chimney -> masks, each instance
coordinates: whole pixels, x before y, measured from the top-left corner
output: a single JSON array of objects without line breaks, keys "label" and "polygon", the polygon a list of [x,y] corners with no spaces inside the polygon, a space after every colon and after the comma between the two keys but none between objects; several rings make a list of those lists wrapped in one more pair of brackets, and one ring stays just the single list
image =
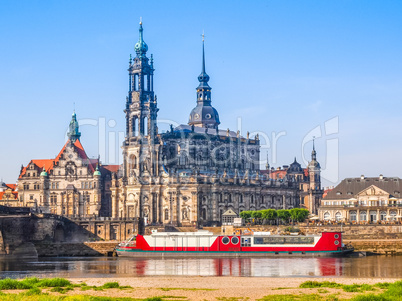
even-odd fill
[{"label": "chimney", "polygon": [[361,180],[364,180],[365,178],[365,176],[363,175],[361,175]]},{"label": "chimney", "polygon": [[381,173],[379,176],[380,181],[381,180],[383,180],[383,175]]}]

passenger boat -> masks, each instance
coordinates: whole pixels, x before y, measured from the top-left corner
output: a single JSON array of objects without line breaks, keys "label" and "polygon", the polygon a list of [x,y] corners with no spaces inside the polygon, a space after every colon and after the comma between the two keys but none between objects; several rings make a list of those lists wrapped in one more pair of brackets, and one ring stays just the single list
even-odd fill
[{"label": "passenger boat", "polygon": [[161,232],[153,231],[151,235],[134,235],[128,242],[123,242],[116,246],[115,250],[118,256],[145,257],[180,257],[184,256],[189,257],[234,257],[303,256],[325,257],[344,256],[352,252],[354,248],[347,248],[342,243],[342,232],[324,232],[320,235],[272,235],[268,232],[255,232],[248,235],[216,235],[209,231],[187,232]]}]

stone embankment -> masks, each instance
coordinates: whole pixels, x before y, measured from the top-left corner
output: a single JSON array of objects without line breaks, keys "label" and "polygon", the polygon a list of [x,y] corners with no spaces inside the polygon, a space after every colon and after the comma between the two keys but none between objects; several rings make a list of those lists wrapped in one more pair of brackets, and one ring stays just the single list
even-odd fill
[{"label": "stone embankment", "polygon": [[93,242],[71,243],[64,242],[62,243],[56,243],[40,242],[34,243],[37,251],[39,257],[50,257],[73,256],[77,257],[84,256],[112,256],[114,248],[119,243],[116,241],[107,241],[103,242]]},{"label": "stone embankment", "polygon": [[[385,255],[402,255],[402,225],[378,225],[374,224],[362,225],[322,225],[318,226],[314,225],[301,224],[293,227],[299,229],[306,234],[318,234],[327,231],[343,231],[343,242],[346,244],[351,244],[355,249],[355,251]],[[257,231],[267,231],[273,234],[279,233],[290,226],[251,226],[252,230]],[[208,229],[209,230],[217,231],[215,229]],[[243,227],[242,229],[247,229],[247,227]]]}]

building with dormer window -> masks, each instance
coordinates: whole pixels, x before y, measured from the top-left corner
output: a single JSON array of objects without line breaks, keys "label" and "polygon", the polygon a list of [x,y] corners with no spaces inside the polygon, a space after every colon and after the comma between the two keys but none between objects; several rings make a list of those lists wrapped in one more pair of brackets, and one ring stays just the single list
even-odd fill
[{"label": "building with dormer window", "polygon": [[339,221],[354,223],[383,223],[401,221],[402,211],[402,196],[401,194],[402,180],[396,177],[385,177],[381,175],[377,177],[346,178],[326,195],[321,201],[319,209],[319,216],[322,221]]}]

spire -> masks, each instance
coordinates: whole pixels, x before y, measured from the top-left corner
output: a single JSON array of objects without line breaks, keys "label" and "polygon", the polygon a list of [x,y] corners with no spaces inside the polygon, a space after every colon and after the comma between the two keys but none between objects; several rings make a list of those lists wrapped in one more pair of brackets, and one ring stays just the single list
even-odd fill
[{"label": "spire", "polygon": [[195,108],[191,111],[189,121],[190,126],[195,126],[207,128],[213,128],[217,129],[219,124],[220,124],[218,112],[211,105],[211,87],[207,84],[210,78],[205,69],[205,49],[204,44],[205,36],[206,35],[202,34],[202,69],[201,73],[198,77],[199,85],[196,89],[197,91],[197,104]]},{"label": "spire", "polygon": [[315,143],[315,137],[313,137],[313,145],[312,156],[311,154],[312,161],[315,161],[316,159]]},{"label": "spire", "polygon": [[320,168],[320,166],[319,162],[318,162],[316,157],[315,142],[315,137],[313,137],[313,147],[311,155],[311,161],[309,163],[309,168]]},{"label": "spire", "polygon": [[142,19],[139,24],[140,24],[139,31],[139,39],[137,43],[135,44],[135,48],[134,48],[137,55],[137,57],[142,58],[146,56],[146,52],[148,51],[148,47],[146,43],[144,42],[143,38],[143,34]]},{"label": "spire", "polygon": [[72,115],[72,118],[69,125],[69,131],[67,134],[68,137],[70,141],[74,143],[77,139],[80,140],[81,133],[79,131],[79,126],[76,116],[75,109]]},{"label": "spire", "polygon": [[200,84],[198,88],[210,88],[208,84],[208,82],[210,78],[206,72],[205,69],[205,57],[204,40],[205,36],[206,35],[202,34],[202,71],[200,75],[198,77]]},{"label": "spire", "polygon": [[266,166],[266,170],[269,170],[270,166],[269,161],[269,156],[267,151],[267,159]]}]

